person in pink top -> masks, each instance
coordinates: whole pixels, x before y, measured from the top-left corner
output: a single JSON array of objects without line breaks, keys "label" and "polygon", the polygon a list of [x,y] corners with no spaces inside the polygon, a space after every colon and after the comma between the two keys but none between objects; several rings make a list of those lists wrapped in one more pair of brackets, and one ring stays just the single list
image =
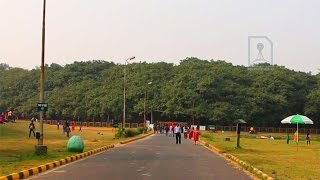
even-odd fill
[{"label": "person in pink top", "polygon": [[176,126],[176,124],[173,124],[172,127],[172,131],[173,137],[175,137],[175,133],[174,130]]},{"label": "person in pink top", "polygon": [[4,122],[5,118],[3,114],[1,114],[0,117],[0,124],[4,124]]}]

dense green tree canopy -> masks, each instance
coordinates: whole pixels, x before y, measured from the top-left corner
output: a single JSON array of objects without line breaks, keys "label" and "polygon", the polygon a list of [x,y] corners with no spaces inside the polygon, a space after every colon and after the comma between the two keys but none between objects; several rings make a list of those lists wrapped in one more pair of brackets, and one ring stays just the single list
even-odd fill
[{"label": "dense green tree canopy", "polygon": [[[178,65],[163,62],[155,63],[148,63],[144,62],[127,64],[127,66],[104,61],[97,61],[77,62],[63,66],[57,64],[45,65],[45,98],[50,107],[46,115],[46,119],[65,119],[70,118],[78,120],[100,121],[121,120],[123,111],[124,68],[126,71],[126,96],[127,122],[142,122],[144,109],[146,103],[147,118],[150,119],[151,112],[157,121],[163,120],[184,121],[197,124],[210,124],[231,125],[235,119],[244,119],[252,125],[261,126],[280,126],[280,120],[292,114],[305,114],[315,121],[316,126],[320,127],[320,75],[313,76],[307,73],[298,72],[277,66],[268,66],[268,69],[258,68],[249,69],[243,66],[235,66],[224,61],[202,60],[195,58],[187,58]],[[39,99],[39,68],[28,70],[10,67],[6,64],[0,64],[0,111],[15,110],[16,114],[22,118],[29,118],[37,115],[36,105]]]}]

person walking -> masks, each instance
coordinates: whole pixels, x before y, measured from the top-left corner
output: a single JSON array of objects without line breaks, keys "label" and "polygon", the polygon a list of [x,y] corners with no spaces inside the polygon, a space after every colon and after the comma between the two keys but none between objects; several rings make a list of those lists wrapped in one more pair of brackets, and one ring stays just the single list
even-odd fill
[{"label": "person walking", "polygon": [[35,131],[34,133],[35,127],[35,126],[33,122],[32,120],[31,123],[29,125],[29,139],[32,132],[34,136],[35,138]]},{"label": "person walking", "polygon": [[310,145],[310,132],[308,132],[306,137],[307,145]]},{"label": "person walking", "polygon": [[193,133],[193,138],[196,146],[197,142],[198,140],[199,142],[199,136],[200,134],[198,126],[195,131]]},{"label": "person walking", "polygon": [[79,131],[82,132],[82,122],[80,122]]},{"label": "person walking", "polygon": [[189,132],[188,126],[185,126],[183,127],[184,139],[187,139],[188,137],[188,130]]},{"label": "person walking", "polygon": [[157,125],[155,123],[153,127],[154,133],[155,135],[157,131]]},{"label": "person walking", "polygon": [[71,128],[70,130],[70,124],[69,120],[66,120],[65,122],[66,134],[67,132],[67,137],[69,137],[70,132]]},{"label": "person walking", "polygon": [[171,132],[173,132],[173,128],[172,123],[169,127],[169,138],[172,134],[173,137],[173,133]]},{"label": "person walking", "polygon": [[189,139],[192,139],[193,138],[194,128],[193,126],[190,131],[189,129]]},{"label": "person walking", "polygon": [[177,125],[174,129],[174,131],[176,138],[176,144],[179,144],[177,143],[181,144],[181,129],[178,123]]},{"label": "person walking", "polygon": [[165,127],[166,136],[168,136],[169,128],[169,126],[167,124]]},{"label": "person walking", "polygon": [[174,138],[175,135],[175,130],[176,124],[173,124],[172,127],[172,134]]},{"label": "person walking", "polygon": [[287,132],[286,141],[287,144],[289,144],[290,140],[289,132]]}]

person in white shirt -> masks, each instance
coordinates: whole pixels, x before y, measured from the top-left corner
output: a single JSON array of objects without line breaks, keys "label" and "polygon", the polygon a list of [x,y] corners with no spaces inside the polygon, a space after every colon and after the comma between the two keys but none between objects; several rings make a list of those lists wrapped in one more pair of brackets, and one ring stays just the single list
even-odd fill
[{"label": "person in white shirt", "polygon": [[189,131],[187,126],[184,126],[183,128],[184,138],[187,139],[188,137],[188,131]]},{"label": "person in white shirt", "polygon": [[181,144],[181,128],[178,123],[177,125],[174,129],[174,132],[176,136],[176,144],[179,144],[177,143]]},{"label": "person in white shirt", "polygon": [[173,126],[171,124],[169,127],[169,137],[172,135],[174,134],[172,133],[173,131]]}]

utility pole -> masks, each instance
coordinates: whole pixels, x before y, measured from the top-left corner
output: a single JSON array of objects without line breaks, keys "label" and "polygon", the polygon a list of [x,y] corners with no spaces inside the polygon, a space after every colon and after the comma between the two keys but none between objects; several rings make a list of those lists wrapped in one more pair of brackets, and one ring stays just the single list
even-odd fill
[{"label": "utility pole", "polygon": [[[44,69],[45,51],[45,24],[46,6],[46,0],[44,0],[43,7],[43,13],[42,32],[42,49],[41,62],[40,81],[40,103],[44,103]],[[43,133],[43,121],[44,111],[40,111],[40,136],[38,141],[38,145],[35,146],[35,153],[38,154],[46,154],[47,152],[47,146],[45,145],[43,145],[44,134]]]}]

